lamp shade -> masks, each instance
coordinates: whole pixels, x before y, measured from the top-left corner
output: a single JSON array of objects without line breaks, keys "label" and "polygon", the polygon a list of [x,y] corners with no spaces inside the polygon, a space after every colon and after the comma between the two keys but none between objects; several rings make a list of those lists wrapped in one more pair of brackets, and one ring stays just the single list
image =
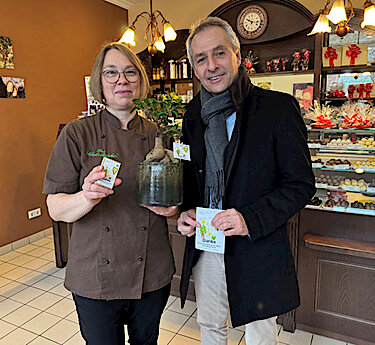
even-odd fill
[{"label": "lamp shade", "polygon": [[128,44],[132,46],[134,46],[136,45],[135,38],[135,28],[131,27],[128,27],[122,37],[120,38],[119,42],[122,43]]},{"label": "lamp shade", "polygon": [[164,25],[164,38],[166,42],[175,40],[177,36],[176,32],[175,31],[172,26],[171,26],[169,22],[165,22]]},{"label": "lamp shade", "polygon": [[347,19],[347,17],[345,7],[344,0],[335,0],[335,1],[331,9],[329,15],[328,13],[327,17],[332,23],[337,24],[342,21],[346,21]]},{"label": "lamp shade", "polygon": [[329,27],[329,22],[327,17],[325,14],[321,13],[319,16],[317,21],[314,26],[312,30],[308,35],[308,36],[313,35],[319,33],[330,33],[332,30],[330,26]]},{"label": "lamp shade", "polygon": [[155,46],[158,51],[160,51],[164,52],[165,48],[165,45],[162,39],[163,38],[159,36],[157,40],[155,42]]},{"label": "lamp shade", "polygon": [[371,4],[371,6],[365,7],[364,12],[364,19],[362,23],[361,22],[361,27],[364,28],[366,26],[375,26],[375,5]]}]

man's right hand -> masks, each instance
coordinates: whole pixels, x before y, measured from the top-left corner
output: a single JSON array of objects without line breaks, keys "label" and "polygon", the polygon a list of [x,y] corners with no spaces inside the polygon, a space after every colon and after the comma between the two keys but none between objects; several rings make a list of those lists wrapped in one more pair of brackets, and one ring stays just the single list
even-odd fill
[{"label": "man's right hand", "polygon": [[181,213],[180,217],[178,219],[177,224],[177,228],[178,230],[182,235],[190,237],[194,235],[196,231],[195,230],[196,227],[201,227],[200,222],[199,224],[196,220],[196,211],[195,209],[191,209],[189,210]]}]

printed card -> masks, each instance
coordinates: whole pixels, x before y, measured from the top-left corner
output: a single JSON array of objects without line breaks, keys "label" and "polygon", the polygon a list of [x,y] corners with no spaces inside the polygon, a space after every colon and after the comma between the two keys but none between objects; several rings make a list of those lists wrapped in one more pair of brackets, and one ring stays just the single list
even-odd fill
[{"label": "printed card", "polygon": [[121,165],[122,164],[118,162],[107,157],[104,157],[101,163],[104,167],[104,171],[107,175],[102,179],[95,182],[97,184],[103,186],[107,188],[112,189]]},{"label": "printed card", "polygon": [[206,251],[224,254],[225,246],[225,239],[224,232],[216,230],[211,224],[212,220],[218,213],[222,212],[222,210],[206,208],[202,208],[198,207],[196,210],[196,220],[201,224],[201,228],[196,228],[196,235],[195,248]]},{"label": "printed card", "polygon": [[186,160],[191,160],[190,157],[190,147],[189,145],[185,145],[182,143],[178,142],[174,142],[173,145],[174,158]]}]

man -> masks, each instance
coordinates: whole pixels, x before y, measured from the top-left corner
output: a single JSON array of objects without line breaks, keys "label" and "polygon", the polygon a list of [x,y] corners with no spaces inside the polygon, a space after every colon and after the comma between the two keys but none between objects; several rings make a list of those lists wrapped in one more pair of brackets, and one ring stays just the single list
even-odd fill
[{"label": "man", "polygon": [[[239,41],[229,24],[219,18],[210,18],[200,21],[192,27],[187,43],[187,51],[196,76],[202,84],[201,92],[188,104],[183,123],[183,143],[190,145],[191,162],[185,163],[184,202],[178,224],[178,230],[187,237],[180,291],[183,306],[185,302],[190,274],[194,276],[198,313],[197,320],[201,328],[201,337],[203,345],[218,345],[227,344],[227,319],[230,314],[233,327],[245,324],[245,340],[248,345],[278,345],[275,317],[299,306],[299,293],[293,261],[289,248],[286,227],[287,220],[305,206],[315,193],[314,181],[306,139],[306,130],[296,101],[292,96],[278,92],[264,90],[253,86],[240,66],[241,60]],[[213,218],[212,225],[226,234],[224,255],[195,249],[195,227],[200,227],[195,212],[197,205],[224,210]]]}]

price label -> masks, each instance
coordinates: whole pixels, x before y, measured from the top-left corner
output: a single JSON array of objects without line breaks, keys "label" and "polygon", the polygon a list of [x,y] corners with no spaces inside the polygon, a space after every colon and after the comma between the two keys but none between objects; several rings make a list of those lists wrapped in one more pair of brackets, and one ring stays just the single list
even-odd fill
[{"label": "price label", "polygon": [[344,185],[343,188],[345,191],[354,192],[360,192],[361,190],[362,189],[358,186],[350,186]]},{"label": "price label", "polygon": [[308,147],[311,148],[316,148],[314,149],[319,148],[322,146],[320,144],[312,143],[308,143]]},{"label": "price label", "polygon": [[367,172],[375,172],[375,167],[363,167],[363,169]]},{"label": "price label", "polygon": [[322,168],[322,164],[320,163],[312,163],[312,168]]},{"label": "price label", "polygon": [[327,189],[328,185],[328,184],[321,183],[317,183],[315,184],[316,188],[321,189]]},{"label": "price label", "polygon": [[363,149],[364,148],[363,145],[358,145],[350,144],[352,145],[348,145],[348,149],[359,150]]},{"label": "price label", "polygon": [[368,187],[367,189],[367,193],[374,193],[375,195],[375,187]]},{"label": "price label", "polygon": [[350,169],[350,166],[347,164],[336,164],[338,165],[334,165],[333,168],[335,170],[346,170]]}]

